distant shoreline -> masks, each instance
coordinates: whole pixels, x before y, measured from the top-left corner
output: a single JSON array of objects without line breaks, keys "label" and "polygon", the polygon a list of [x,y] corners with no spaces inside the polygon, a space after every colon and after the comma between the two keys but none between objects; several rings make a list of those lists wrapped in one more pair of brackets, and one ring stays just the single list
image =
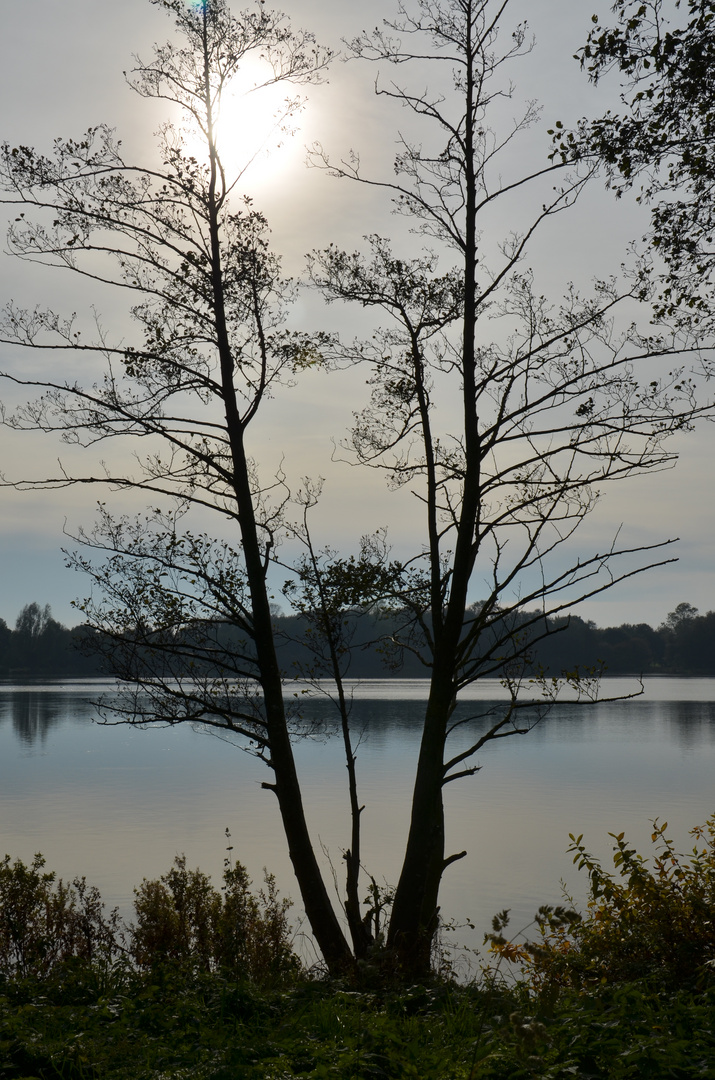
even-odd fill
[{"label": "distant shoreline", "polygon": [[[527,678],[540,672],[549,676],[559,676],[566,672],[601,672],[607,676],[696,678],[715,677],[715,611],[700,615],[692,605],[682,603],[657,629],[645,624],[626,624],[616,627],[601,628],[577,616],[538,620],[531,612],[523,616],[533,641],[526,644],[523,674]],[[94,628],[82,624],[70,630],[52,619],[49,608],[33,604],[24,608],[13,631],[0,619],[0,681],[18,681],[113,678],[108,672],[115,645]],[[399,616],[364,614],[357,621],[345,678],[393,680],[426,678],[426,666],[408,650],[390,656],[397,663],[394,670],[387,668],[380,650],[380,642],[391,639],[392,625]],[[279,663],[289,678],[315,667],[304,622],[298,614],[276,616]],[[217,624],[216,633],[229,653],[237,631],[227,624]],[[490,630],[483,631],[488,649]],[[514,626],[512,634],[520,634],[519,625]],[[490,675],[499,676],[492,663]],[[476,618],[478,604],[471,614]],[[212,674],[204,668],[202,675]]]}]

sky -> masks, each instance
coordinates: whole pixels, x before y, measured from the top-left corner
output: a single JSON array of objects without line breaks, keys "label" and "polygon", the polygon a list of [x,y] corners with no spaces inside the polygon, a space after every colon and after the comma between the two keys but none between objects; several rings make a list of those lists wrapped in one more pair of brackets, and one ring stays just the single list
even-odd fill
[{"label": "sky", "polygon": [[[2,0],[3,35],[0,39],[0,139],[46,149],[57,135],[77,135],[100,121],[115,127],[135,158],[150,152],[151,138],[162,119],[161,107],[138,98],[127,86],[122,72],[132,67],[132,54],[150,55],[152,43],[171,36],[171,22],[147,0],[37,0],[19,5]],[[373,71],[337,59],[325,84],[310,90],[298,132],[246,177],[246,187],[271,222],[274,245],[290,274],[301,274],[305,252],[335,242],[353,250],[369,232],[392,234],[402,243],[415,244],[378,194],[330,178],[305,166],[305,146],[318,140],[336,158],[354,147],[368,168],[389,173],[401,117],[393,115],[373,93]],[[688,601],[704,612],[715,607],[715,501],[712,497],[713,426],[708,424],[679,441],[680,460],[675,470],[614,485],[578,534],[584,552],[603,549],[617,532],[628,547],[678,536],[677,563],[635,578],[576,610],[602,626],[645,621],[657,626],[680,601]],[[372,477],[332,460],[333,441],[342,438],[364,387],[364,376],[327,377],[313,374],[272,402],[258,435],[261,462],[273,469],[287,458],[296,476],[325,476],[325,504],[315,519],[321,542],[343,551],[354,550],[360,533],[386,524],[397,555],[407,550],[421,527],[414,498],[390,492]],[[97,498],[106,497],[119,513],[142,509],[128,497],[84,487],[55,492],[0,490],[0,617],[12,625],[21,607],[28,602],[50,603],[55,617],[71,626],[79,619],[70,602],[86,593],[86,582],[65,567],[61,547],[73,547],[71,533],[92,523]],[[537,39],[535,50],[514,69],[517,98],[541,102],[544,121],[527,139],[524,150],[540,161],[548,151],[547,129],[556,118],[567,122],[602,112],[614,99],[608,88],[591,88],[573,57],[590,28],[591,0],[512,0],[513,22],[526,16]],[[583,282],[618,270],[629,242],[641,236],[646,223],[642,213],[628,198],[616,202],[597,182],[567,218],[559,219],[530,255],[541,284],[556,298],[569,281]],[[104,326],[121,337],[128,319],[119,297],[96,293],[69,277],[19,263],[0,251],[0,302],[50,303],[86,318],[93,304],[101,311]],[[384,1],[296,0],[281,5],[296,25],[313,29],[320,41],[340,51],[341,40],[379,23],[387,9]],[[52,472],[59,458],[71,461],[73,453],[48,437],[0,429],[0,469],[8,478]],[[295,326],[337,329],[349,336],[361,329],[359,317],[325,306],[315,294],[301,294],[294,311]],[[0,347],[0,368],[34,364],[36,360]],[[494,228],[508,231],[509,221],[497,221]]]}]

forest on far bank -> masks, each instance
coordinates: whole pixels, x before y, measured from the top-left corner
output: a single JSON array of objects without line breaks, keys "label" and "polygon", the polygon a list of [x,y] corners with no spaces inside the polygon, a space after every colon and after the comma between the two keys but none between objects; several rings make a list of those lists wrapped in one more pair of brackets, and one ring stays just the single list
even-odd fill
[{"label": "forest on far bank", "polygon": [[[533,645],[529,653],[529,669],[555,675],[580,669],[597,668],[610,675],[688,675],[715,676],[715,611],[699,614],[698,609],[686,602],[679,604],[656,629],[644,623],[602,628],[575,615],[547,621],[548,633]],[[20,611],[13,630],[0,618],[0,678],[87,677],[112,674],[101,643],[96,631],[82,624],[70,629],[53,619],[50,606],[32,602]],[[348,676],[358,678],[425,677],[429,674],[413,654],[396,655],[383,647],[390,634],[390,613],[362,615],[355,623]],[[310,653],[304,644],[305,628],[300,615],[275,615],[281,665],[287,677],[303,677],[310,669]]]}]

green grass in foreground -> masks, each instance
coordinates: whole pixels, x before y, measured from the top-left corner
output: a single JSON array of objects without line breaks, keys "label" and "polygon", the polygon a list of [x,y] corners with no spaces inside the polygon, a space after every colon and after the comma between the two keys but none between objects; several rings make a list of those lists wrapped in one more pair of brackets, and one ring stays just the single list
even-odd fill
[{"label": "green grass in foreground", "polygon": [[715,1076],[715,991],[661,993],[653,985],[632,983],[584,994],[565,994],[551,1007],[532,998],[526,986],[480,988],[443,985],[382,994],[350,992],[328,983],[300,981],[289,988],[262,990],[212,974],[198,974],[169,967],[144,976],[120,966],[104,971],[79,962],[45,980],[8,981],[0,989],[0,1077],[4,1080],[150,1080],[270,1080],[297,1077],[354,1080],[403,1077],[436,1080],[476,1078],[670,1077],[686,1079]]}]

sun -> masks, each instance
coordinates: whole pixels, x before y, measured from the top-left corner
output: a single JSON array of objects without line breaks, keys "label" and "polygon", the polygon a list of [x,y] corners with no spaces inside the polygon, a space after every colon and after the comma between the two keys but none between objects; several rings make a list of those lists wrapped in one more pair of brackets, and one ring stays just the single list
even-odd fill
[{"label": "sun", "polygon": [[[222,94],[215,122],[215,137],[228,188],[236,183],[242,187],[261,188],[280,182],[288,167],[295,164],[301,153],[300,141],[294,138],[305,99],[290,83],[273,81],[273,72],[265,62],[248,58],[243,65],[240,73]],[[186,150],[199,160],[207,155],[206,143],[197,133],[186,132]]]}]

